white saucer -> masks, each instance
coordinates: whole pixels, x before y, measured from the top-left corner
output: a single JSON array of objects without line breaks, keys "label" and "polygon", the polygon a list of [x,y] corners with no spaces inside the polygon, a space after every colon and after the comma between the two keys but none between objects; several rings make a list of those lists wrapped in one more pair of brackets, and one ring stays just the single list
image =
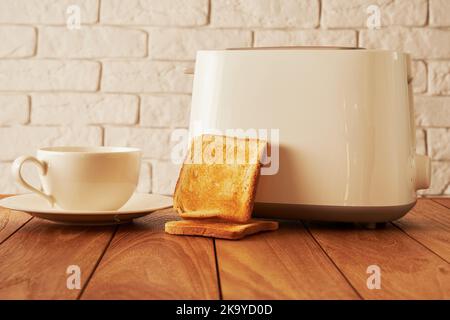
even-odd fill
[{"label": "white saucer", "polygon": [[34,216],[53,221],[74,224],[119,224],[129,222],[133,219],[144,216],[154,211],[171,207],[173,202],[171,197],[153,194],[135,193],[123,207],[114,211],[90,211],[66,210],[56,207],[51,207],[46,200],[35,194],[26,194],[8,197],[0,200],[0,206],[17,211],[22,211]]}]

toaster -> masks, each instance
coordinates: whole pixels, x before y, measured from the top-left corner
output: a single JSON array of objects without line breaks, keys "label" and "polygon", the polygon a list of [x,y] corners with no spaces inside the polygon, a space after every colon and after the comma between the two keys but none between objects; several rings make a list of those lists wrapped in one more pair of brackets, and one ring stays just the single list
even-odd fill
[{"label": "toaster", "polygon": [[191,136],[209,133],[239,132],[233,135],[254,135],[268,141],[268,150],[257,188],[253,214],[262,217],[294,219],[374,223],[396,220],[408,212],[416,204],[416,191],[430,185],[430,162],[427,156],[415,154],[415,132],[411,70],[409,55],[398,51],[370,50],[355,48],[282,47],[278,48],[251,48],[199,51],[196,58],[191,108],[190,129]]}]

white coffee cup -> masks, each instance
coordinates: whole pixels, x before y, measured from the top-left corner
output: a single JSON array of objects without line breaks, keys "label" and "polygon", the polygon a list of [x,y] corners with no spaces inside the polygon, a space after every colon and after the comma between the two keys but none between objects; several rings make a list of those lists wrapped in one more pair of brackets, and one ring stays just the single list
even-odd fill
[{"label": "white coffee cup", "polygon": [[[12,173],[17,183],[27,189],[45,198],[52,206],[56,205],[62,209],[71,210],[91,210],[95,211],[112,210],[117,210],[127,202],[134,192],[138,182],[141,151],[136,148],[114,147],[49,147],[38,149],[36,157],[30,156],[22,156],[16,159],[12,166]],[[39,174],[43,192],[37,189],[25,181],[21,174],[21,168],[25,162],[31,162],[38,166],[40,170]]]}]

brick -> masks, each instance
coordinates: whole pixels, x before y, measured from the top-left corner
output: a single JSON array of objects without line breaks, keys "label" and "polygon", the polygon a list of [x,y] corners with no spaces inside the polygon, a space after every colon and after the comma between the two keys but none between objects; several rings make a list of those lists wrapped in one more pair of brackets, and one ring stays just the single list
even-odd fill
[{"label": "brick", "polygon": [[109,27],[84,27],[78,30],[70,30],[65,27],[41,27],[39,33],[38,56],[48,58],[58,57],[65,58],[78,58],[125,57],[129,58],[134,57],[144,57],[147,53],[147,35],[144,31],[125,28]]},{"label": "brick", "polygon": [[450,188],[450,162],[442,161],[432,161],[432,176],[430,188],[419,192],[419,194],[432,195],[436,195],[449,194]]},{"label": "brick", "polygon": [[450,1],[446,0],[429,0],[430,14],[430,25],[432,26],[441,27],[445,27],[450,26],[450,14],[449,16],[450,8]]},{"label": "brick", "polygon": [[102,139],[102,132],[101,128],[95,127],[45,127],[23,126],[16,126],[12,127],[0,127],[0,144],[2,147],[2,151],[0,154],[0,160],[5,161],[12,160],[21,155],[31,154],[34,155],[37,149],[41,147],[72,145],[85,145],[90,146],[101,145]]},{"label": "brick", "polygon": [[[0,176],[2,177],[0,180],[0,194],[10,194],[29,193],[28,190],[18,185],[13,178],[11,171],[12,163],[10,162],[0,162]],[[40,183],[38,172],[37,168],[33,164],[25,163],[21,171],[23,178],[29,183],[34,186],[39,188],[41,184]]]},{"label": "brick", "polygon": [[450,95],[450,61],[437,61],[435,62],[429,62],[428,67],[429,70],[428,77],[429,90],[431,94],[442,95]]},{"label": "brick", "polygon": [[419,96],[415,96],[415,113],[416,125],[424,127],[450,127],[450,97],[439,97]]},{"label": "brick", "polygon": [[171,140],[171,130],[167,129],[141,128],[129,127],[105,127],[105,145],[110,146],[121,146],[136,147],[141,149],[143,157],[151,159],[170,159],[171,150],[173,144]]},{"label": "brick", "polygon": [[72,94],[57,93],[53,94],[32,94],[32,107],[31,124],[50,125],[89,124],[136,124],[138,117],[138,96],[118,94]]},{"label": "brick", "polygon": [[413,80],[412,84],[414,92],[415,93],[422,93],[426,92],[427,88],[427,69],[425,63],[422,61],[413,61],[412,64],[412,72]]},{"label": "brick", "polygon": [[313,28],[319,25],[319,0],[286,0],[282,1],[262,0],[257,1],[249,0],[212,0],[211,5],[211,23],[213,26],[226,27],[251,27],[274,28]]},{"label": "brick", "polygon": [[169,195],[173,195],[176,184],[181,166],[180,164],[174,164],[171,162],[155,161],[152,166],[153,170],[152,188],[152,192],[158,194]]},{"label": "brick", "polygon": [[28,96],[24,95],[0,95],[0,125],[5,125],[24,124],[28,122],[29,116],[29,100]]},{"label": "brick", "polygon": [[36,43],[36,33],[34,29],[30,27],[16,26],[0,26],[0,38],[2,42],[0,46],[0,58],[10,58],[29,57],[34,55]]},{"label": "brick", "polygon": [[101,15],[100,19],[101,23],[118,24],[145,25],[164,26],[195,26],[207,24],[208,10],[208,0],[163,0],[129,0],[125,1],[121,0],[102,0],[101,5]]},{"label": "brick", "polygon": [[21,0],[2,0],[0,3],[0,23],[19,23],[30,24],[34,23],[51,24],[66,24],[66,21],[69,16],[66,12],[67,8],[71,5],[78,5],[80,8],[80,17],[81,23],[93,23],[97,22],[98,12],[98,0]]},{"label": "brick", "polygon": [[429,153],[433,160],[450,160],[450,130],[447,128],[429,128],[427,131],[427,140],[429,151]]},{"label": "brick", "polygon": [[102,91],[111,92],[120,92],[153,93],[163,92],[186,93],[190,93],[192,89],[192,83],[193,77],[184,73],[185,69],[193,67],[192,63],[170,62],[138,61],[108,61],[103,63],[102,83],[101,87]]},{"label": "brick", "polygon": [[426,28],[417,28],[413,29],[399,28],[389,28],[391,29],[371,30],[364,30],[360,31],[360,46],[368,48],[398,50],[406,52],[411,54],[414,59],[441,59],[450,58],[450,41],[447,40],[450,38],[450,30],[445,30]]},{"label": "brick", "polygon": [[189,123],[191,96],[187,95],[168,96],[166,95],[161,96],[147,95],[141,96],[140,123],[142,126],[157,127],[187,127]]},{"label": "brick", "polygon": [[255,31],[255,46],[258,47],[283,46],[315,46],[319,45],[332,46],[357,47],[357,36],[356,31],[332,30],[301,30],[293,31],[271,30]]},{"label": "brick", "polygon": [[149,30],[150,36],[150,47],[149,51],[152,59],[177,60],[195,60],[197,50],[222,49],[233,47],[251,47],[252,39],[251,31],[227,30],[201,29],[164,29],[159,28]]},{"label": "brick", "polygon": [[322,16],[321,25],[327,28],[367,28],[367,21],[372,12],[368,12],[369,5],[377,5],[380,10],[380,14],[381,26],[401,25],[404,26],[422,26],[426,24],[427,18],[427,1],[425,0],[334,0],[322,0]]},{"label": "brick", "polygon": [[31,60],[0,60],[0,90],[7,91],[46,90],[91,91],[95,91],[98,86],[100,70],[100,66],[98,62],[83,61]]},{"label": "brick", "polygon": [[416,153],[418,154],[425,155],[427,154],[425,138],[425,133],[423,129],[416,129]]},{"label": "brick", "polygon": [[143,193],[151,193],[152,189],[151,170],[151,163],[147,161],[142,161],[140,172],[138,186],[137,184],[136,192]]}]

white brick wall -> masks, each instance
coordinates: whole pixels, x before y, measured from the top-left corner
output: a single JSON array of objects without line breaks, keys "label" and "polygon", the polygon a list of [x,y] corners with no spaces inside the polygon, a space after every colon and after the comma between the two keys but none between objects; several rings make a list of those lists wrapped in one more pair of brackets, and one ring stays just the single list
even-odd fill
[{"label": "white brick wall", "polygon": [[381,11],[381,20],[382,26],[391,26],[395,25],[408,26],[425,26],[427,19],[427,0],[338,0],[322,0],[322,25],[327,28],[362,28],[366,26],[367,14],[367,8],[371,5],[378,5]]},{"label": "white brick wall", "polygon": [[162,92],[183,93],[190,93],[192,88],[192,78],[183,73],[186,68],[192,67],[192,63],[170,62],[139,61],[131,60],[129,61],[104,61],[101,85],[102,91],[109,92],[158,93]]},{"label": "white brick wall", "polygon": [[450,95],[450,61],[435,61],[429,63],[429,81],[430,93],[436,95]]},{"label": "white brick wall", "polygon": [[81,22],[90,24],[98,22],[98,16],[99,0],[33,0],[2,0],[0,3],[0,23],[3,24],[7,23],[16,24],[49,24],[47,25],[59,24],[63,25],[66,24],[67,15],[66,14],[67,7],[71,5],[78,5],[80,8],[81,18]]},{"label": "white brick wall", "polygon": [[191,98],[190,95],[141,95],[140,116],[140,123],[142,126],[155,127],[188,127],[189,123],[189,115]]},{"label": "white brick wall", "polygon": [[[433,162],[433,186],[423,194],[432,195],[450,194],[450,0],[126,0],[0,0],[0,193],[24,191],[14,185],[9,175],[10,162],[19,155],[33,153],[39,146],[68,144],[137,146],[143,149],[144,158],[138,191],[171,194],[180,167],[169,162],[171,148],[170,135],[174,128],[188,127],[192,76],[184,73],[185,68],[192,68],[196,50],[234,47],[300,45],[357,46],[403,50],[412,53],[417,128],[416,135],[418,153],[431,155]],[[66,27],[68,5],[80,6],[81,29],[69,31]],[[368,5],[377,5],[380,9],[382,27],[378,30],[367,30]],[[27,167],[27,174],[34,183],[38,183],[35,172]]]},{"label": "white brick wall", "polygon": [[17,124],[24,124],[28,122],[29,118],[29,96],[22,94],[18,95],[0,95],[0,126],[5,126]]},{"label": "white brick wall", "polygon": [[80,127],[76,126],[47,126],[49,127],[25,125],[27,126],[20,126],[0,127],[0,144],[2,147],[2,151],[0,154],[0,161],[11,161],[21,155],[33,154],[37,148],[48,146],[71,145],[101,145],[102,141],[102,131],[101,127],[87,126]]},{"label": "white brick wall", "polygon": [[319,0],[284,0],[280,1],[266,0],[211,0],[211,15],[210,19],[213,27],[242,27],[265,28],[313,28],[319,25]]},{"label": "white brick wall", "polygon": [[198,26],[205,25],[208,20],[208,0],[139,0],[102,0],[100,19],[101,23],[120,25],[138,25],[161,26]]},{"label": "white brick wall", "polygon": [[446,27],[450,26],[450,15],[447,13],[450,12],[450,1],[446,0],[429,0],[430,10],[430,25],[436,27]]},{"label": "white brick wall", "polygon": [[293,31],[275,30],[259,30],[255,32],[255,47],[280,46],[290,46],[295,45],[312,46],[316,45],[339,46],[346,46],[353,47],[357,46],[357,32],[352,30],[297,30]]},{"label": "white brick wall", "polygon": [[51,60],[29,59],[14,60],[6,59],[0,61],[0,91],[97,91],[100,73],[100,64],[92,61],[68,60]]},{"label": "white brick wall", "polygon": [[35,29],[31,27],[13,26],[0,26],[0,38],[2,42],[0,46],[0,58],[17,58],[28,57],[32,56],[35,52],[36,40],[36,34]]},{"label": "white brick wall", "polygon": [[221,49],[233,47],[247,47],[251,46],[252,38],[252,31],[230,30],[198,29],[165,28],[167,29],[158,28],[148,30],[150,39],[150,52],[153,59],[170,60],[195,60],[196,51],[200,48],[205,49]]},{"label": "white brick wall", "polygon": [[360,45],[367,48],[377,48],[401,50],[406,52],[411,53],[412,57],[418,59],[450,59],[450,29],[445,30],[430,28],[415,28],[393,27],[380,30],[364,30],[360,31]]},{"label": "white brick wall", "polygon": [[31,123],[41,125],[60,125],[83,124],[117,124],[132,125],[137,123],[138,117],[138,110],[139,100],[137,96],[126,94],[69,93],[48,93],[44,94],[32,94],[32,106]]},{"label": "white brick wall", "polygon": [[424,127],[450,127],[450,97],[443,97],[421,96],[415,96],[416,125]]},{"label": "white brick wall", "polygon": [[75,31],[70,30],[66,27],[45,27],[39,28],[38,56],[46,58],[122,58],[144,57],[147,53],[147,35],[144,31],[125,28],[113,27],[87,27],[87,26]]},{"label": "white brick wall", "polygon": [[420,61],[414,61],[412,62],[413,88],[415,93],[422,93],[426,92],[427,88],[427,72],[426,63],[422,61],[418,60]]},{"label": "white brick wall", "polygon": [[105,134],[105,145],[112,146],[132,146],[139,147],[142,151],[143,158],[156,159],[164,159],[166,160],[170,159],[170,154],[172,145],[170,137],[171,137],[171,130],[169,129],[146,128],[126,127],[106,127]]}]

